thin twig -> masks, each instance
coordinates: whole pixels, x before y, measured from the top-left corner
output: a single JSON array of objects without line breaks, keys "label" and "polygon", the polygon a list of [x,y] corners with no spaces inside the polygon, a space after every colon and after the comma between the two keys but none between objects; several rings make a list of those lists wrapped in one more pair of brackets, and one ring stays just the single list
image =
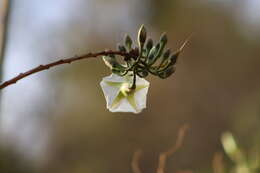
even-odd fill
[{"label": "thin twig", "polygon": [[176,172],[178,173],[193,173],[193,171],[189,170],[182,170],[180,171]]},{"label": "thin twig", "polygon": [[3,68],[4,58],[6,53],[7,37],[8,27],[9,19],[8,21],[10,14],[9,16],[10,10],[10,4],[9,0],[1,0],[0,7],[0,82],[2,82],[3,72]]},{"label": "thin twig", "polygon": [[182,126],[178,132],[177,139],[175,145],[171,148],[165,152],[160,153],[159,157],[159,161],[158,166],[157,173],[164,173],[165,171],[165,169],[167,158],[173,154],[182,146],[184,137],[188,128],[188,125],[186,124],[183,126]]},{"label": "thin twig", "polygon": [[95,53],[91,53],[85,54],[81,56],[77,56],[65,59],[62,59],[48,64],[42,65],[40,65],[32,69],[20,74],[13,78],[0,84],[0,89],[2,89],[10,85],[15,83],[20,80],[28,76],[41,71],[46,70],[55,66],[57,66],[63,64],[69,64],[75,61],[81,60],[89,58],[94,58],[100,56],[112,55],[129,56],[129,54],[123,52],[117,51],[113,51],[109,50],[107,51],[103,51]]},{"label": "thin twig", "polygon": [[223,157],[223,154],[219,152],[215,154],[213,160],[212,164],[213,170],[214,173],[224,173]]},{"label": "thin twig", "polygon": [[140,150],[138,150],[134,153],[131,165],[132,167],[133,173],[142,173],[142,172],[139,165],[140,160],[142,153],[142,151]]}]

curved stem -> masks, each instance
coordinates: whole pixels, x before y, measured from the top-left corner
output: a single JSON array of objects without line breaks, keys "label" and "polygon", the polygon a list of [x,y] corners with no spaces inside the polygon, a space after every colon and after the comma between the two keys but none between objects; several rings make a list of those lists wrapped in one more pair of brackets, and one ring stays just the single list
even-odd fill
[{"label": "curved stem", "polygon": [[133,91],[136,87],[136,68],[140,61],[141,61],[143,48],[143,43],[140,47],[139,55],[137,59],[133,65],[130,69],[133,69],[133,76],[134,74],[133,79],[133,83],[131,87],[132,90],[133,88]]},{"label": "curved stem", "polygon": [[126,75],[129,71],[133,70],[139,63],[141,60],[142,56],[139,55],[137,59],[134,63],[134,64],[130,66],[130,67],[126,69],[124,73],[123,72],[122,76]]},{"label": "curved stem", "polygon": [[21,73],[15,77],[0,84],[0,89],[2,89],[10,85],[15,83],[20,80],[35,73],[57,66],[63,64],[69,64],[75,61],[81,60],[89,58],[94,58],[94,57],[111,55],[111,54],[115,55],[126,56],[130,54],[118,51],[113,51],[109,50],[107,51],[103,51],[95,53],[91,53],[85,54],[81,56],[77,56],[65,59],[62,59],[48,64],[42,65],[40,65],[34,68],[23,73]]},{"label": "curved stem", "polygon": [[136,68],[134,68],[133,71],[133,82],[131,88],[132,89],[134,89],[132,90],[136,89]]}]

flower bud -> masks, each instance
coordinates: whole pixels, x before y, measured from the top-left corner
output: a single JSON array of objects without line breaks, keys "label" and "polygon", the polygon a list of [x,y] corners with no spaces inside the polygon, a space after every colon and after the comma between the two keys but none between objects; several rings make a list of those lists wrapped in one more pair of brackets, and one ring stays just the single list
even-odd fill
[{"label": "flower bud", "polygon": [[170,66],[168,67],[164,70],[158,73],[158,76],[163,79],[167,78],[175,72],[175,70],[174,66]]},{"label": "flower bud", "polygon": [[163,33],[160,38],[160,43],[159,41],[160,47],[158,51],[157,57],[160,57],[162,55],[164,48],[167,43],[167,39],[168,41],[166,33]]},{"label": "flower bud", "polygon": [[122,76],[123,71],[118,68],[114,67],[112,69],[112,73],[116,74],[120,76]]},{"label": "flower bud", "polygon": [[175,53],[171,56],[169,65],[175,65],[177,61],[178,57],[180,53],[178,50],[176,53]]},{"label": "flower bud", "polygon": [[166,33],[163,33],[160,38],[160,42],[164,43],[162,44],[167,44],[167,40],[168,41]]},{"label": "flower bud", "polygon": [[103,56],[103,60],[107,66],[111,69],[116,66],[117,62],[114,56]]},{"label": "flower bud", "polygon": [[128,50],[129,51],[130,51],[132,47],[132,42],[133,44],[131,37],[128,35],[126,35],[125,38],[125,45]]},{"label": "flower bud", "polygon": [[138,35],[138,41],[140,46],[143,46],[146,40],[147,32],[146,34],[146,30],[144,26],[145,25],[142,25],[139,30]]},{"label": "flower bud", "polygon": [[155,62],[157,55],[158,52],[160,47],[160,44],[157,44],[157,45],[153,47],[149,53],[148,58],[148,64],[151,65]]},{"label": "flower bud", "polygon": [[138,68],[136,73],[139,77],[143,78],[147,77],[149,73],[148,72],[146,69],[142,68]]},{"label": "flower bud", "polygon": [[153,40],[150,38],[149,38],[146,45],[146,49],[149,54],[150,49],[151,50],[153,46]]},{"label": "flower bud", "polygon": [[167,49],[164,53],[161,59],[161,61],[157,69],[158,69],[162,68],[160,67],[165,68],[166,65],[167,67],[167,63],[164,63],[168,61],[169,61],[170,57],[171,51],[170,49]]},{"label": "flower bud", "polygon": [[169,58],[171,51],[170,49],[167,49],[163,55],[163,59],[165,60]]},{"label": "flower bud", "polygon": [[126,50],[125,46],[121,45],[122,44],[118,44],[117,47],[117,49],[121,52],[126,52]]},{"label": "flower bud", "polygon": [[114,73],[120,75],[126,70],[126,67],[125,67],[118,63],[115,57],[116,56],[109,55],[111,56],[103,56],[103,59],[105,63],[112,71],[112,73]]}]

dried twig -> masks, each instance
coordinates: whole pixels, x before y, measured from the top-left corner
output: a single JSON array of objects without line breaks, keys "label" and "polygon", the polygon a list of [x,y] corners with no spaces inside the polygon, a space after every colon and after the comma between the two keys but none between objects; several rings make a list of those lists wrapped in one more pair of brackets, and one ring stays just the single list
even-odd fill
[{"label": "dried twig", "polygon": [[182,170],[180,171],[176,172],[178,173],[193,173],[193,171],[189,170]]},{"label": "dried twig", "polygon": [[0,89],[2,89],[10,85],[15,83],[20,80],[28,76],[41,71],[49,69],[49,68],[63,64],[68,64],[73,62],[76,61],[84,59],[97,57],[100,56],[113,55],[128,56],[130,55],[127,53],[122,52],[118,51],[114,51],[108,50],[110,51],[105,51],[94,53],[90,53],[80,56],[73,57],[65,59],[62,59],[48,64],[42,65],[40,65],[32,69],[20,74],[13,78],[0,84]]},{"label": "dried twig", "polygon": [[4,57],[5,57],[6,49],[7,35],[8,29],[7,29],[9,21],[8,19],[9,19],[10,4],[9,0],[1,0],[0,5],[0,82],[2,81]]},{"label": "dried twig", "polygon": [[[167,151],[165,152],[160,153],[159,159],[158,170],[157,168],[157,173],[164,173],[166,162],[168,157],[175,153],[182,145],[183,144],[183,140],[185,136],[186,132],[188,128],[188,125],[186,124],[180,128],[178,132],[177,139],[175,145]],[[139,165],[140,161],[140,158],[142,154],[142,152],[141,150],[137,150],[134,154],[133,157],[131,166],[132,166],[133,173],[142,173],[142,172]],[[185,170],[183,171],[179,171],[179,173],[191,173],[193,172],[189,170]]]},{"label": "dried twig", "polygon": [[223,154],[219,152],[215,154],[213,160],[212,164],[213,170],[214,173],[224,173],[223,157]]},{"label": "dried twig", "polygon": [[165,171],[165,169],[167,158],[173,154],[182,146],[184,137],[186,132],[188,128],[188,127],[187,123],[186,125],[182,126],[179,131],[178,134],[176,142],[174,146],[165,152],[160,153],[159,157],[159,161],[158,166],[157,173],[164,173]]},{"label": "dried twig", "polygon": [[141,150],[137,150],[134,154],[133,157],[131,166],[132,166],[133,173],[142,173],[142,172],[139,165],[140,160],[142,153],[142,151]]}]

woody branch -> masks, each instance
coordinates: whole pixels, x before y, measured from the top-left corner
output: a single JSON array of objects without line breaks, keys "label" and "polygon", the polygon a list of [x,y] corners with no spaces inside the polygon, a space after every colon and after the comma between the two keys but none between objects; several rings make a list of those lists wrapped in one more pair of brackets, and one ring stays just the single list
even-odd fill
[{"label": "woody branch", "polygon": [[103,51],[95,53],[88,53],[80,56],[76,56],[69,58],[65,59],[61,59],[57,61],[48,64],[42,65],[40,65],[23,73],[21,73],[18,75],[9,80],[6,81],[0,84],[0,89],[6,88],[8,86],[12,84],[14,84],[18,81],[22,79],[35,73],[50,69],[51,68],[60,65],[65,64],[69,64],[75,61],[77,61],[90,58],[95,58],[100,56],[115,55],[119,55],[125,57],[129,56],[131,54],[127,53],[118,51],[106,50],[108,51]]}]

